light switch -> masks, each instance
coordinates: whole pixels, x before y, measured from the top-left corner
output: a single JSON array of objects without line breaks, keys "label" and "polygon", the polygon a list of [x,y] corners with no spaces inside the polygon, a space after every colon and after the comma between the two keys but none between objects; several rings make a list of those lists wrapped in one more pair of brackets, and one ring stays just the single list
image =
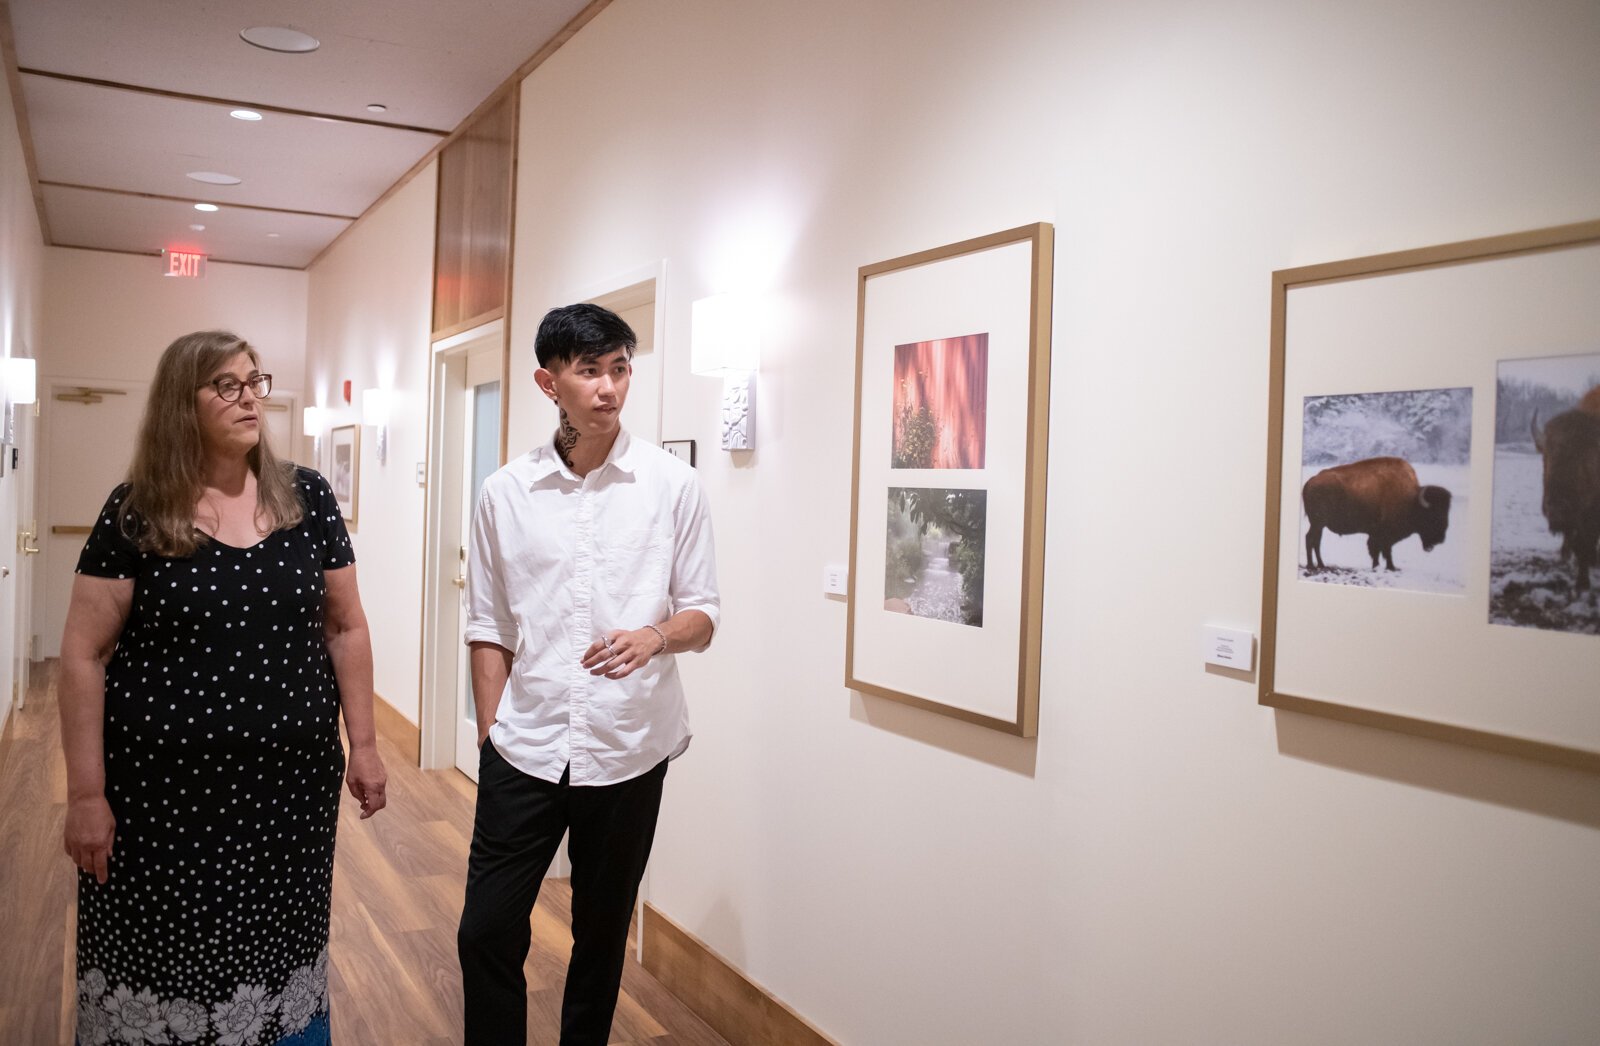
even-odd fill
[{"label": "light switch", "polygon": [[425,486],[426,480],[426,462],[416,462],[415,479],[418,486]]},{"label": "light switch", "polygon": [[829,564],[824,567],[823,576],[823,590],[825,594],[838,595],[846,595],[848,582],[848,567],[842,564]]},{"label": "light switch", "polygon": [[1223,667],[1247,672],[1253,670],[1254,636],[1252,632],[1215,626],[1204,626],[1202,630],[1202,655],[1205,662]]}]

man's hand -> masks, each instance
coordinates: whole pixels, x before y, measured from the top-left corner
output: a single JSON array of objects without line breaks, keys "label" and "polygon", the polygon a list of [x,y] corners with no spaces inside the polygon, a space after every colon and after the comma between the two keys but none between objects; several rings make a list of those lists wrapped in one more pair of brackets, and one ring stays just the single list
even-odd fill
[{"label": "man's hand", "polygon": [[611,679],[622,679],[642,667],[664,647],[663,635],[653,628],[647,627],[635,630],[615,630],[605,633],[587,649],[581,665],[593,675],[602,675]]}]

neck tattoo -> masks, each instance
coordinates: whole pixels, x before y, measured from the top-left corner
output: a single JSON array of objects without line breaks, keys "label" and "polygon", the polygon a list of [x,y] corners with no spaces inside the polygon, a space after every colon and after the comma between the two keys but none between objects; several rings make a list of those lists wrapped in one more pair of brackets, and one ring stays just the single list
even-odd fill
[{"label": "neck tattoo", "polygon": [[568,415],[564,408],[560,408],[560,423],[555,440],[555,445],[558,453],[568,468],[573,468],[571,453],[579,438],[579,431],[571,425]]}]

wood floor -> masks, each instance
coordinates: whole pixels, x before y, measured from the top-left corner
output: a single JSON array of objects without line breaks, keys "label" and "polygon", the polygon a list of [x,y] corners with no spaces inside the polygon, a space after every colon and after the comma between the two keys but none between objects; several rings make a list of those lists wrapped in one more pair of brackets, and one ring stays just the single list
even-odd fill
[{"label": "wood floor", "polygon": [[[462,1042],[461,989],[455,949],[475,788],[457,771],[420,771],[386,738],[379,739],[389,775],[389,808],[365,823],[347,792],[341,810],[332,902],[329,983],[334,1042],[340,1046],[443,1046]],[[37,668],[25,708],[13,711],[6,742],[0,750],[0,1042],[7,1046],[55,1046],[72,1043],[75,892],[73,871],[59,847],[66,803],[51,663]],[[565,880],[550,880],[542,890],[532,922],[534,944],[527,965],[530,1044],[557,1043],[566,956],[570,950],[570,887]],[[610,1043],[658,1046],[728,1046],[633,959],[630,951]]]}]

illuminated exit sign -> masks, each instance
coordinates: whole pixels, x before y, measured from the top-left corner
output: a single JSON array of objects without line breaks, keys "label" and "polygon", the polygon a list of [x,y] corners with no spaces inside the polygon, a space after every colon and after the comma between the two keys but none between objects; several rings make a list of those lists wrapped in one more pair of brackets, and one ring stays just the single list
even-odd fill
[{"label": "illuminated exit sign", "polygon": [[163,276],[204,279],[206,256],[200,253],[169,250],[164,252],[165,270]]}]

